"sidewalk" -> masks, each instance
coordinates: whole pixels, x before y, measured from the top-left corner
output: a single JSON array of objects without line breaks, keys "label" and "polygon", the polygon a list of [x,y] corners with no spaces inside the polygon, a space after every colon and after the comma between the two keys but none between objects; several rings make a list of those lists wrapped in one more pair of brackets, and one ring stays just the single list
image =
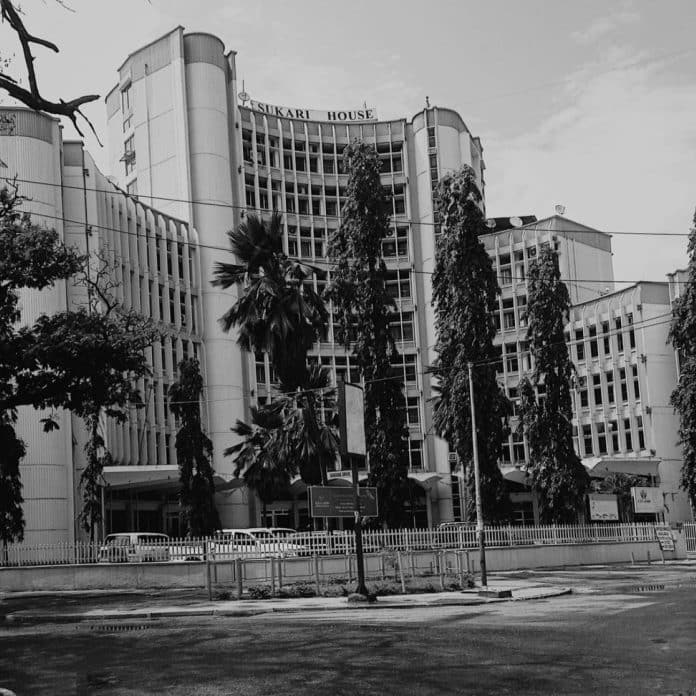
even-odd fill
[{"label": "sidewalk", "polygon": [[[61,611],[59,607],[40,610],[25,609],[6,613],[5,623],[50,623],[95,622],[110,620],[147,620],[163,618],[209,616],[243,617],[272,613],[295,613],[299,612],[398,609],[404,610],[428,607],[457,606],[471,606],[509,601],[544,599],[571,593],[568,587],[554,587],[524,580],[496,579],[489,583],[488,590],[510,590],[513,594],[508,599],[478,595],[480,587],[462,591],[383,596],[373,603],[358,602],[349,604],[346,597],[318,597],[285,599],[204,601],[198,600],[177,602],[176,596],[171,597],[171,602],[155,602],[152,597],[127,595],[121,597],[118,606],[107,607],[75,608],[71,611]],[[89,597],[93,604],[99,604],[99,596],[93,594]]]}]

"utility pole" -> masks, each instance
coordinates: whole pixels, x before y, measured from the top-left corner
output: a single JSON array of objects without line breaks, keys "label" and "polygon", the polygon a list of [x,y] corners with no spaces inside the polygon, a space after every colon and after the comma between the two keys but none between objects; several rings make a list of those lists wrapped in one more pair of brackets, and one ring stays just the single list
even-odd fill
[{"label": "utility pole", "polygon": [[475,497],[477,524],[477,532],[479,541],[481,580],[482,587],[487,587],[487,579],[485,549],[485,534],[482,507],[479,463],[478,452],[475,407],[473,379],[473,363],[468,361],[468,372],[472,427],[472,444],[475,480]]}]

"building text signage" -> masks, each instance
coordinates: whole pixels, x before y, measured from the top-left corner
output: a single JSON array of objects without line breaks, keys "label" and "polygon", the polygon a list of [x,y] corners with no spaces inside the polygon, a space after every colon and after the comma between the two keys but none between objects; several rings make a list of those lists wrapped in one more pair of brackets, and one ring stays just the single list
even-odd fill
[{"label": "building text signage", "polygon": [[376,108],[364,107],[359,109],[322,111],[314,109],[281,106],[249,100],[248,105],[252,110],[269,115],[295,119],[309,121],[326,121],[336,123],[350,123],[375,121],[377,117]]},{"label": "building text signage", "polygon": [[588,494],[590,510],[590,517],[592,521],[618,521],[619,519],[617,499],[615,495],[605,494]]},{"label": "building text signage", "polygon": [[652,487],[632,487],[631,492],[634,504],[634,511],[638,514],[653,514],[662,512],[663,508],[663,501],[660,488]]},{"label": "building text signage", "polygon": [[[309,486],[310,509],[312,517],[354,517],[354,487]],[[377,489],[373,487],[359,487],[359,498],[361,515],[365,517],[376,517],[378,513]]]}]

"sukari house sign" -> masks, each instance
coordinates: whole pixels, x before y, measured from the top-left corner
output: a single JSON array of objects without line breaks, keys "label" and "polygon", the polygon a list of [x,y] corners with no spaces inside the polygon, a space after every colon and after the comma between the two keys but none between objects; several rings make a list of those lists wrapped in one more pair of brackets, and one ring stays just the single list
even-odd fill
[{"label": "sukari house sign", "polygon": [[339,109],[326,111],[313,109],[281,106],[260,102],[249,99],[248,106],[254,111],[269,115],[308,121],[323,121],[335,123],[346,123],[369,122],[377,120],[376,108],[364,107],[356,109],[343,110]]}]

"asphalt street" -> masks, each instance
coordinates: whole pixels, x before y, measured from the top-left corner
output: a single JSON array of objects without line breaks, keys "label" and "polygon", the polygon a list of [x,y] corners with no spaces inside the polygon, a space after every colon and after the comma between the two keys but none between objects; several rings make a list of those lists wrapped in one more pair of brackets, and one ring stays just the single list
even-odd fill
[{"label": "asphalt street", "polygon": [[177,695],[262,694],[419,694],[567,694],[696,695],[696,584],[692,573],[669,568],[638,571],[629,567],[623,570],[600,568],[551,573],[566,585],[576,578],[576,594],[547,600],[503,603],[477,606],[310,611],[294,614],[269,614],[246,618],[207,617],[146,621],[0,626],[0,686],[12,689],[18,694],[170,694]]}]

